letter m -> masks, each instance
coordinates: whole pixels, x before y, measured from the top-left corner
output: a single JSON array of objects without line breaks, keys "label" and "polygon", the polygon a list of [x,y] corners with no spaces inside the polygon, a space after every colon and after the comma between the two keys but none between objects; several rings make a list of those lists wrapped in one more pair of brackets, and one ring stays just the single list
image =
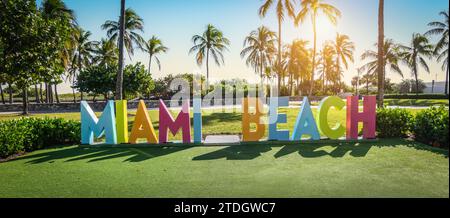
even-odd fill
[{"label": "letter m", "polygon": [[115,118],[114,105],[114,101],[108,101],[108,102],[99,120],[86,101],[81,101],[81,144],[88,144],[92,145],[94,142],[94,135],[98,138],[102,137],[105,133],[106,143],[109,144],[117,144],[117,138]]}]

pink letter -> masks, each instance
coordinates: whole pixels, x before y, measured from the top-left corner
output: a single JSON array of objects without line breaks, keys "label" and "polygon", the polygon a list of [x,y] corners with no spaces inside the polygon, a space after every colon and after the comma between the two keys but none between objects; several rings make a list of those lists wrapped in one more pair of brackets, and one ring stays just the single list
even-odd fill
[{"label": "pink letter", "polygon": [[176,120],[174,120],[163,101],[164,100],[160,100],[159,113],[159,141],[162,145],[162,143],[167,143],[168,137],[168,128],[174,136],[180,128],[182,129],[183,139],[183,143],[190,143],[191,141],[190,130],[189,101],[187,101],[183,104],[182,109],[178,116]]},{"label": "pink letter", "polygon": [[358,139],[358,123],[363,121],[363,139],[371,139],[375,138],[376,120],[376,96],[365,96],[363,102],[363,111],[361,114],[359,111],[359,100],[357,96],[348,96],[347,99],[347,112],[346,139]]}]

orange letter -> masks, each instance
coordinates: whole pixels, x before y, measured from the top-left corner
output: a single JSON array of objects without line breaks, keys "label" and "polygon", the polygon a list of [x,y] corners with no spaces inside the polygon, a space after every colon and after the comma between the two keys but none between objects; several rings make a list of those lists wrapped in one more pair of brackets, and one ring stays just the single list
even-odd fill
[{"label": "orange letter", "polygon": [[148,113],[145,103],[141,100],[139,104],[135,119],[130,137],[129,142],[132,144],[136,144],[138,139],[142,138],[146,138],[146,139],[148,143],[157,144],[158,140],[156,136],[155,131],[149,116]]},{"label": "orange letter", "polygon": [[[243,137],[243,141],[247,142],[252,141],[258,141],[264,136],[265,132],[265,124],[260,123],[260,118],[262,114],[261,110],[262,110],[263,106],[261,101],[257,98],[244,98],[243,101],[243,106],[242,125]],[[252,104],[251,103],[255,105],[255,114],[249,114],[249,104]],[[256,125],[256,131],[250,131],[250,123],[255,123]]]}]

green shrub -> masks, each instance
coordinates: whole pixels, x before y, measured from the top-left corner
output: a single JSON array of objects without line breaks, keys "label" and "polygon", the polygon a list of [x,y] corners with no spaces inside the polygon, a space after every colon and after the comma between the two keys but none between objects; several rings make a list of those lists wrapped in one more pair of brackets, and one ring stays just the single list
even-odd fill
[{"label": "green shrub", "polygon": [[385,96],[384,94],[384,99],[449,99],[449,96],[444,94],[417,94],[419,95],[413,94],[386,94]]},{"label": "green shrub", "polygon": [[5,157],[24,151],[32,151],[46,147],[51,146],[67,144],[74,144],[80,142],[80,129],[81,127],[80,122],[62,119],[38,118],[23,118],[16,120],[4,121],[0,122],[0,157]]},{"label": "green shrub", "polygon": [[407,136],[410,131],[411,127],[411,123],[413,120],[413,116],[408,110],[395,108],[393,109],[377,109],[377,129],[378,137],[382,138],[403,137]]},{"label": "green shrub", "polygon": [[449,112],[446,107],[440,106],[442,107],[434,107],[421,111],[416,114],[415,121],[412,128],[416,140],[430,145],[442,147],[448,147],[449,141]]}]

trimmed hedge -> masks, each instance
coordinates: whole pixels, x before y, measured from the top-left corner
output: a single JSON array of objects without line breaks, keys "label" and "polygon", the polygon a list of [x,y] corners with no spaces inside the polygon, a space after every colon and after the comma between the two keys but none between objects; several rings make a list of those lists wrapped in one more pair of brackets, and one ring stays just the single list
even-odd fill
[{"label": "trimmed hedge", "polygon": [[51,146],[69,144],[75,144],[80,142],[80,133],[81,127],[80,122],[69,120],[50,118],[23,118],[16,120],[4,121],[0,122],[0,158],[2,158],[22,152],[27,152]]},{"label": "trimmed hedge", "polygon": [[403,137],[407,136],[411,129],[412,123],[414,117],[408,110],[396,108],[390,109],[377,109],[377,129],[378,137],[382,138]]},{"label": "trimmed hedge", "polygon": [[423,143],[438,147],[448,147],[449,143],[449,113],[448,108],[442,106],[440,107],[434,107],[421,111],[417,113],[413,124],[412,131],[414,135],[416,140]]},{"label": "trimmed hedge", "polygon": [[449,99],[449,96],[444,94],[418,94],[420,95],[412,94],[388,94],[384,96],[384,99]]}]

